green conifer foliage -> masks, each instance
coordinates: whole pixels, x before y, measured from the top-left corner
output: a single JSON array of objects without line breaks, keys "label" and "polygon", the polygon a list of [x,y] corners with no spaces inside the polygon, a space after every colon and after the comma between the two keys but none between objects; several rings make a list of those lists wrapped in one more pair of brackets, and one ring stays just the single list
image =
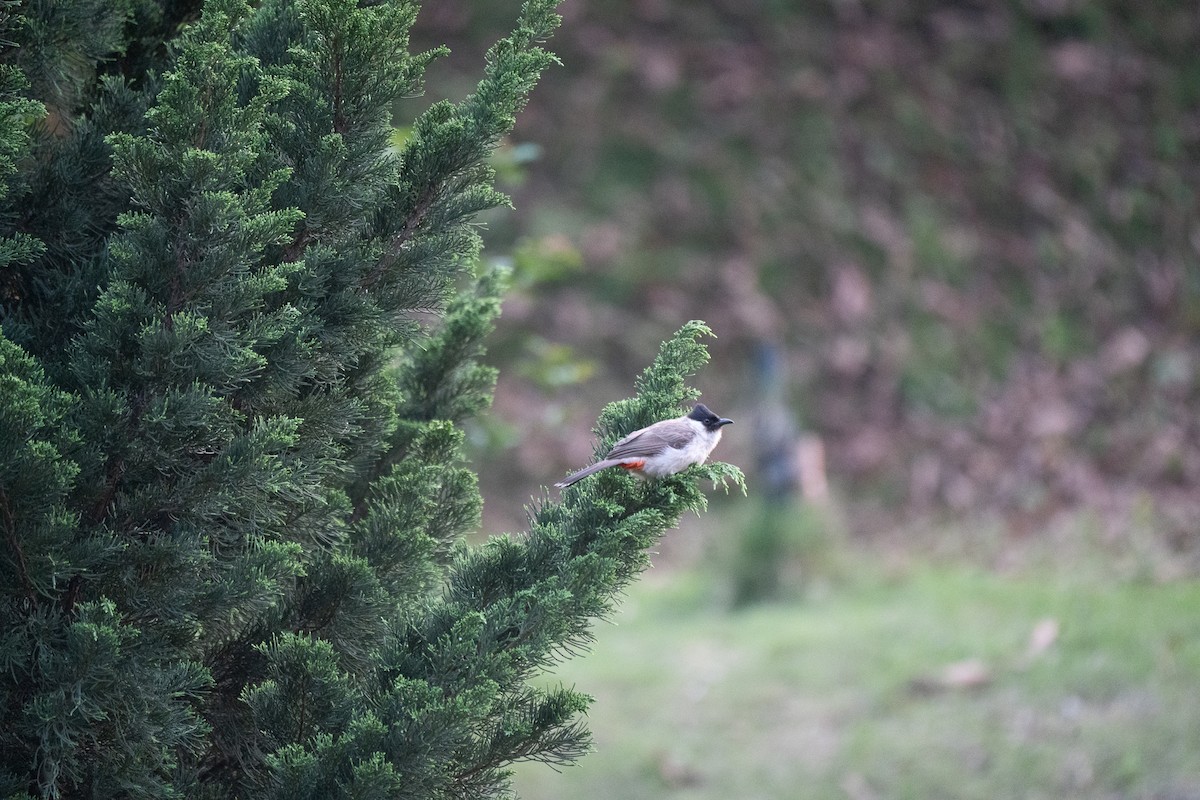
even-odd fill
[{"label": "green conifer foliage", "polygon": [[[644,549],[685,510],[704,507],[697,479],[741,481],[737,470],[716,463],[652,485],[601,474],[532,512],[530,531],[469,550],[456,542],[480,520],[476,477],[463,462],[461,424],[489,403],[496,373],[479,362],[505,286],[502,272],[472,273],[481,243],[473,223],[478,212],[508,202],[493,186],[487,159],[553,57],[539,46],[558,23],[553,0],[528,0],[512,34],[492,47],[478,91],[460,103],[438,102],[421,117],[402,152],[392,146],[392,105],[419,91],[424,68],[443,51],[408,53],[416,3],[212,0],[167,43],[153,34],[191,16],[185,8],[91,1],[0,6],[0,32],[15,43],[0,60],[0,798],[494,797],[507,791],[507,766],[518,760],[570,761],[586,750],[583,694],[531,687],[529,678],[587,644],[590,624],[645,564]],[[702,323],[688,324],[638,382],[639,396],[607,408],[598,428],[601,449],[630,429],[676,413],[690,394],[683,381],[705,361]]]}]

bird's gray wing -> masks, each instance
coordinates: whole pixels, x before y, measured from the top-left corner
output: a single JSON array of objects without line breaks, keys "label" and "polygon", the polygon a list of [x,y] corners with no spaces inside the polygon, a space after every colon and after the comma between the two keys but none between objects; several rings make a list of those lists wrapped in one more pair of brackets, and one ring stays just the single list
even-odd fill
[{"label": "bird's gray wing", "polygon": [[695,434],[693,428],[686,422],[678,420],[667,420],[634,432],[617,442],[607,456],[607,459],[643,458],[655,455],[668,447],[683,448]]}]

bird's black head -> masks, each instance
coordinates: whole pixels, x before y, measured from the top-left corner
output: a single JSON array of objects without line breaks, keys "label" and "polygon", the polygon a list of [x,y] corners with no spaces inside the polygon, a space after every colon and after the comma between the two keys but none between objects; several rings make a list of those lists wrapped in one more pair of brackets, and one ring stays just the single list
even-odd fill
[{"label": "bird's black head", "polygon": [[709,430],[719,430],[722,426],[733,423],[733,420],[726,418],[720,418],[703,404],[696,404],[688,417],[701,423]]}]

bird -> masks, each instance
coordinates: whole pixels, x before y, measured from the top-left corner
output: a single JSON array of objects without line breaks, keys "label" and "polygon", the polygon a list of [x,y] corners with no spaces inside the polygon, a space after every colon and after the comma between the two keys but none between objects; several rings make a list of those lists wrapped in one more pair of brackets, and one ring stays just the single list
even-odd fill
[{"label": "bird", "polygon": [[719,417],[703,404],[697,403],[689,413],[681,417],[661,421],[630,433],[615,444],[605,458],[565,478],[554,485],[560,489],[568,487],[591,474],[607,468],[619,466],[642,478],[663,478],[677,473],[690,466],[703,463],[721,438],[723,426],[734,423],[732,419]]}]

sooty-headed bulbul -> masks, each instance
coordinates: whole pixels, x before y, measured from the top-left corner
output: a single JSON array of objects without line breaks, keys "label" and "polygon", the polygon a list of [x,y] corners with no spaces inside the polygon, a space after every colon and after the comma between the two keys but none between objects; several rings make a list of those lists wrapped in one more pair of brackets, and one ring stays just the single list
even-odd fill
[{"label": "sooty-headed bulbul", "polygon": [[663,478],[677,473],[690,466],[703,463],[721,438],[723,426],[732,424],[733,420],[719,417],[702,404],[696,404],[690,413],[678,418],[661,421],[635,431],[617,442],[605,458],[567,477],[554,485],[560,488],[565,488],[598,471],[611,467],[619,466],[642,478]]}]

